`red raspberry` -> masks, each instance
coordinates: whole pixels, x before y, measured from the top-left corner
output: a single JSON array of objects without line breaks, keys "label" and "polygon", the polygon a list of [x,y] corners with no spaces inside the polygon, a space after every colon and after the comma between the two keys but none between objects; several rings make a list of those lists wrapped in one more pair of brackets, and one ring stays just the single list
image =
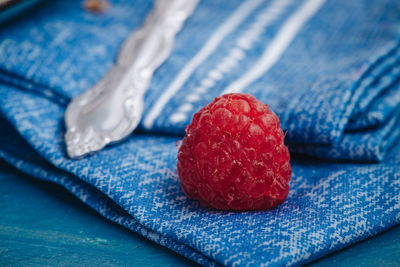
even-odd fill
[{"label": "red raspberry", "polygon": [[192,123],[186,127],[186,134],[179,149],[177,167],[183,190],[191,198],[198,200],[204,205],[224,210],[261,210],[270,208],[281,204],[288,195],[291,172],[288,149],[284,144],[284,137],[278,117],[264,104],[251,95],[235,93],[237,94],[227,94],[216,98],[208,105],[200,110],[194,115]]}]

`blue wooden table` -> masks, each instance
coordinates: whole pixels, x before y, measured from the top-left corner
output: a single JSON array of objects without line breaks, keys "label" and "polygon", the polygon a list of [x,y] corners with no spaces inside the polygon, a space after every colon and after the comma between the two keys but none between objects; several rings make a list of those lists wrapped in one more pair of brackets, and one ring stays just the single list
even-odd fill
[{"label": "blue wooden table", "polygon": [[[85,205],[60,186],[46,182],[39,181],[29,177],[17,171],[0,161],[0,266],[35,266],[39,265],[62,266],[73,266],[77,265],[94,266],[190,266],[196,265],[179,255],[115,224],[108,221]],[[400,266],[400,225],[371,239],[366,240],[311,264],[311,266]]]}]

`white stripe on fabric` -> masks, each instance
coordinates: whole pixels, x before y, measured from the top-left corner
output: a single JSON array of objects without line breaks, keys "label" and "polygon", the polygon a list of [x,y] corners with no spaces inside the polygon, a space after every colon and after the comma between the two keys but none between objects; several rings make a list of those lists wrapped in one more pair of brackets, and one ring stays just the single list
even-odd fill
[{"label": "white stripe on fabric", "polygon": [[240,25],[263,1],[261,0],[250,0],[242,4],[215,32],[208,40],[202,48],[184,67],[175,78],[168,88],[163,93],[157,101],[144,120],[143,125],[145,128],[150,129],[153,125],[154,121],[159,115],[167,103],[182,86],[194,71],[202,62],[208,58],[211,53],[215,50],[225,37]]},{"label": "white stripe on fabric", "polygon": [[240,78],[232,83],[224,90],[222,94],[234,92],[241,92],[244,88],[264,74],[276,63],[302,27],[319,9],[326,0],[308,0],[287,20],[277,35],[272,41],[271,43],[263,53],[259,61],[248,71]]},{"label": "white stripe on fabric", "polygon": [[[207,92],[211,88],[215,86],[216,81],[223,79],[225,75],[240,64],[240,61],[246,58],[246,50],[251,50],[255,42],[259,40],[265,29],[279,18],[285,10],[294,0],[275,0],[257,15],[254,21],[242,35],[238,37],[235,46],[231,48],[228,54],[213,68],[209,72],[200,82],[201,84],[199,87],[195,88],[193,93],[186,97],[185,101],[189,103],[196,102],[201,99],[201,95]],[[188,114],[191,110],[183,111],[180,107],[170,118],[170,121],[175,124],[187,120]],[[191,108],[195,108],[194,104]],[[188,103],[184,103],[183,106],[187,104]],[[194,95],[197,97],[192,97]]]}]

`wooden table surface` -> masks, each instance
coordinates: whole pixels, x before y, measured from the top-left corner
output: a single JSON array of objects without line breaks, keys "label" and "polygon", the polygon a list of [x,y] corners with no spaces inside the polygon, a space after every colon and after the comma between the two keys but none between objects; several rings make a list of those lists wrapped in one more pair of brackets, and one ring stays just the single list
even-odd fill
[{"label": "wooden table surface", "polygon": [[[196,265],[179,255],[134,233],[106,220],[77,199],[63,188],[57,185],[33,179],[17,171],[0,161],[0,266],[36,266],[40,265],[61,266],[74,266],[78,265],[93,266],[190,266]],[[400,225],[386,232],[328,256],[309,265],[313,266],[400,266]]]}]

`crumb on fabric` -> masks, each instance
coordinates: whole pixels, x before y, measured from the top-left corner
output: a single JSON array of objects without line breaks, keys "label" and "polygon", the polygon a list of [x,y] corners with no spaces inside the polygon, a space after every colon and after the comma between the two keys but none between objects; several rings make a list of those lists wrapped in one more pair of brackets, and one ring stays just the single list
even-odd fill
[{"label": "crumb on fabric", "polygon": [[103,13],[109,9],[110,7],[110,3],[106,0],[86,0],[83,2],[83,6],[87,11],[98,14]]}]

